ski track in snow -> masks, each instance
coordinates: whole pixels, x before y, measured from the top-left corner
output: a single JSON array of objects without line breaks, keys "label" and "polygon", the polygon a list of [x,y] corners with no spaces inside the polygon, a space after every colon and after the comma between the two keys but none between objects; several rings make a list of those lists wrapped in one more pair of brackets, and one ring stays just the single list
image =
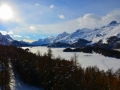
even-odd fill
[{"label": "ski track in snow", "polygon": [[102,60],[103,65],[107,67],[108,69],[110,68],[106,65],[104,60]]}]

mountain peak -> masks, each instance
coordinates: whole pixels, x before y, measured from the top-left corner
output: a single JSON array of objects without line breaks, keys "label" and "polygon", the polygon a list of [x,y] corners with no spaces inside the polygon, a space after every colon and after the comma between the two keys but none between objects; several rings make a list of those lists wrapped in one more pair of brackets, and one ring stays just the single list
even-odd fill
[{"label": "mountain peak", "polygon": [[60,37],[64,37],[70,35],[66,32],[64,32],[58,35]]},{"label": "mountain peak", "polygon": [[5,38],[11,42],[14,40],[10,37],[11,36],[7,34],[3,36],[5,37]]},{"label": "mountain peak", "polygon": [[48,37],[40,39],[37,41],[32,42],[31,45],[47,45],[51,43],[54,39],[54,37],[52,36],[48,36]]},{"label": "mountain peak", "polygon": [[76,32],[78,32],[82,29],[77,29]]},{"label": "mountain peak", "polygon": [[54,38],[56,37],[50,36],[46,37],[49,38]]},{"label": "mountain peak", "polygon": [[64,31],[62,34],[68,34],[68,33]]},{"label": "mountain peak", "polygon": [[117,21],[114,20],[112,21],[107,25],[114,25],[118,24]]},{"label": "mountain peak", "polygon": [[83,32],[81,33],[86,32],[92,31],[92,29],[84,28],[80,29],[78,29],[77,28],[76,33],[80,33]]},{"label": "mountain peak", "polygon": [[0,35],[0,44],[3,45],[10,45],[10,43],[8,39],[3,35],[2,34],[1,32]]}]

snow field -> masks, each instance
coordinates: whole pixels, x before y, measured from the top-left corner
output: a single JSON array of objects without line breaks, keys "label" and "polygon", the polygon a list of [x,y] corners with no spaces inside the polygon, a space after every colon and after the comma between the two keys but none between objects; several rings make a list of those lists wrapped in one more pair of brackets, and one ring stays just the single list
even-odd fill
[{"label": "snow field", "polygon": [[[95,66],[99,67],[100,70],[104,70],[107,71],[109,69],[113,69],[115,72],[119,67],[120,69],[120,59],[113,58],[109,57],[106,57],[102,55],[94,53],[92,54],[85,53],[79,52],[77,52],[78,58],[78,63],[82,65],[81,66],[85,68],[89,66]],[[74,52],[63,52],[63,49],[65,48],[51,48],[53,52],[53,56],[56,57],[61,56],[61,58],[66,58],[64,59],[70,60],[72,56],[73,57],[74,56]],[[23,47],[23,49],[28,48],[29,48],[31,52],[36,53],[37,53],[38,49],[42,55],[45,53],[47,53],[48,48],[46,47],[31,47],[33,48],[27,47]]]}]

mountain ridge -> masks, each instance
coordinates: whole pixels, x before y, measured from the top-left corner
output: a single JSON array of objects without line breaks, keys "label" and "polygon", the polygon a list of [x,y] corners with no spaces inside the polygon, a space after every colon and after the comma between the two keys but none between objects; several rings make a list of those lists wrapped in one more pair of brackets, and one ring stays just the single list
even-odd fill
[{"label": "mountain ridge", "polygon": [[[119,22],[112,20],[114,21],[111,21],[108,25],[100,27],[101,28],[90,29],[86,28],[78,29],[72,33],[70,34],[66,32],[64,32],[60,34],[56,37],[51,36],[45,37],[47,38],[40,39],[31,43],[28,43],[24,41],[18,41],[11,38],[10,35],[2,35],[0,32],[0,44],[4,45],[8,45],[23,46],[47,46],[51,47],[50,46],[54,47],[59,46],[60,48],[60,46],[64,47],[64,44],[67,48],[67,44],[69,46],[73,45],[71,46],[76,46],[77,44],[77,46],[92,45],[103,46],[107,45],[112,46],[109,44],[113,44],[114,43],[110,42],[107,41],[112,39],[110,38],[116,36],[115,40],[114,41],[115,45],[116,43],[116,47],[119,47],[120,29],[120,23],[117,23]],[[81,44],[83,43],[84,45]],[[79,44],[80,44],[82,45],[78,45]]]},{"label": "mountain ridge", "polygon": [[53,36],[47,36],[49,37],[42,39],[37,40],[39,41],[35,41],[29,44],[34,45],[36,46],[37,45],[45,45],[45,46],[51,43],[53,43],[51,42],[55,39],[54,38]]},{"label": "mountain ridge", "polygon": [[[115,35],[120,34],[120,23],[115,22],[117,21],[113,21],[111,22],[107,25],[96,29],[86,29],[88,28],[79,29],[65,37],[62,38],[56,41],[59,42],[57,41],[64,43],[72,44],[78,41],[80,38],[85,39],[89,41],[92,41],[92,43],[95,43],[102,39],[103,39],[104,42],[102,43],[106,43],[106,39],[112,36],[117,36]],[[52,42],[56,43],[55,40]]]}]

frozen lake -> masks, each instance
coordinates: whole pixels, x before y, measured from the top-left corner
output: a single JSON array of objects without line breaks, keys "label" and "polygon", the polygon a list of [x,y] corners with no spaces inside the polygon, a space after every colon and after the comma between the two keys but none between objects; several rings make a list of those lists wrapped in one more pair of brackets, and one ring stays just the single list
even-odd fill
[{"label": "frozen lake", "polygon": [[[99,54],[94,53],[92,54],[78,52],[77,54],[78,56],[78,61],[80,65],[81,63],[81,66],[85,68],[85,67],[90,66],[96,66],[100,68],[101,70],[105,70],[105,71],[112,68],[114,70],[118,70],[116,69],[120,68],[120,59],[112,58],[103,56]],[[69,60],[70,60],[70,58],[74,56],[74,52],[63,52],[63,49],[65,48],[51,48],[53,52],[54,57],[56,57],[61,56],[61,57],[66,59]],[[38,46],[40,47],[31,47],[33,48],[29,47],[22,47],[23,49],[28,48],[29,48],[31,52],[36,53],[37,53],[38,49],[39,50],[41,54],[47,53],[48,48],[46,47]]]}]

